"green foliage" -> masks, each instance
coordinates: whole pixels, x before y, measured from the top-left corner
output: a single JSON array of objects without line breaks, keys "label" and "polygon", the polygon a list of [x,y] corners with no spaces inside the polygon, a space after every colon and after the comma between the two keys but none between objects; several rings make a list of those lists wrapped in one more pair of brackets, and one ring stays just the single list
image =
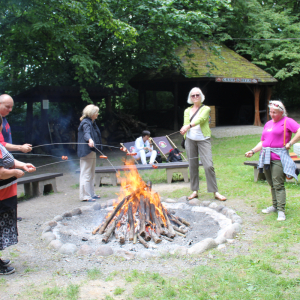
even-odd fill
[{"label": "green foliage", "polygon": [[162,68],[171,67],[180,69],[181,63],[174,51],[178,46],[189,43],[195,39],[205,39],[213,37],[213,31],[217,28],[219,13],[230,10],[229,0],[188,1],[184,0],[175,1],[121,0],[92,0],[88,1],[54,0],[34,0],[30,1],[2,0],[0,7],[0,46],[1,60],[0,87],[8,92],[16,93],[37,85],[80,85],[83,100],[90,101],[89,97],[84,87],[94,85],[101,85],[105,87],[117,87],[124,86],[135,73],[151,68]]}]

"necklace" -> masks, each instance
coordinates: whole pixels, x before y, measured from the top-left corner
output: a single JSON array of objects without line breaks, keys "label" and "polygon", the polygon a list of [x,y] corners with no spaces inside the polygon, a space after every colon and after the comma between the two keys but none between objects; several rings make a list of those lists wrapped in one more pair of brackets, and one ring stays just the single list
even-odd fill
[{"label": "necklace", "polygon": [[271,132],[273,129],[275,125],[275,124],[274,120],[273,123],[272,127],[267,129],[268,132]]}]

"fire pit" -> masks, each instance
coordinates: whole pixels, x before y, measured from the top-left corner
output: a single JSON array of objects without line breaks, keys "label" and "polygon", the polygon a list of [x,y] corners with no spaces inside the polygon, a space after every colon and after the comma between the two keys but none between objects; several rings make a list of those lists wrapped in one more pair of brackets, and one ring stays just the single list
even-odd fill
[{"label": "fire pit", "polygon": [[91,206],[85,206],[56,217],[48,223],[43,232],[42,236],[52,248],[62,253],[68,254],[76,252],[80,255],[94,254],[99,255],[121,254],[127,258],[144,252],[147,247],[148,256],[157,255],[168,252],[173,253],[187,254],[200,253],[210,248],[221,247],[229,240],[233,239],[241,230],[242,219],[231,209],[211,201],[192,201],[188,203],[185,196],[177,201],[168,199],[162,202],[159,194],[152,190],[151,182],[145,183],[140,177],[139,173],[131,168],[129,172],[125,172],[125,177],[119,177],[121,184],[121,188],[118,200],[111,200],[101,205],[97,203]]}]

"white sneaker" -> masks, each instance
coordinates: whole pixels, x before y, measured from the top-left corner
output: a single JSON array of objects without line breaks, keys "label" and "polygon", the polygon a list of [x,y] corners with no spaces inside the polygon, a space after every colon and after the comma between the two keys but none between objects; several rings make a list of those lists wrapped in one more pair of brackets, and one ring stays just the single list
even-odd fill
[{"label": "white sneaker", "polygon": [[273,206],[269,206],[271,207],[267,207],[267,208],[262,210],[262,214],[263,213],[267,214],[272,212],[276,212],[278,210]]},{"label": "white sneaker", "polygon": [[278,216],[277,221],[285,221],[286,219],[285,213],[282,211],[278,211]]}]

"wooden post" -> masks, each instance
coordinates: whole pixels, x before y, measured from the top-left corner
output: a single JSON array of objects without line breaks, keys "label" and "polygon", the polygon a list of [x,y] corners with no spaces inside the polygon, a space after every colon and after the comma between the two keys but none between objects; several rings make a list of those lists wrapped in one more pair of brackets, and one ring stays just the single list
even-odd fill
[{"label": "wooden post", "polygon": [[26,129],[25,137],[25,141],[23,142],[27,143],[32,144],[33,139],[32,141],[33,122],[33,102],[31,101],[27,101],[27,107],[26,122],[26,126],[25,131]]},{"label": "wooden post", "polygon": [[261,123],[259,109],[259,101],[260,91],[261,89],[259,85],[255,85],[254,88],[254,97],[255,107],[255,111],[254,126],[261,126]]},{"label": "wooden post", "polygon": [[177,131],[179,129],[178,124],[178,82],[175,82],[174,87],[174,130]]},{"label": "wooden post", "polygon": [[272,87],[271,86],[267,86],[266,89],[266,107],[267,121],[271,120],[270,119],[269,114],[269,109],[268,105],[270,100],[271,100],[272,91]]},{"label": "wooden post", "polygon": [[106,108],[105,109],[107,114],[110,115],[112,112],[112,107],[111,96],[106,96],[105,99]]}]

